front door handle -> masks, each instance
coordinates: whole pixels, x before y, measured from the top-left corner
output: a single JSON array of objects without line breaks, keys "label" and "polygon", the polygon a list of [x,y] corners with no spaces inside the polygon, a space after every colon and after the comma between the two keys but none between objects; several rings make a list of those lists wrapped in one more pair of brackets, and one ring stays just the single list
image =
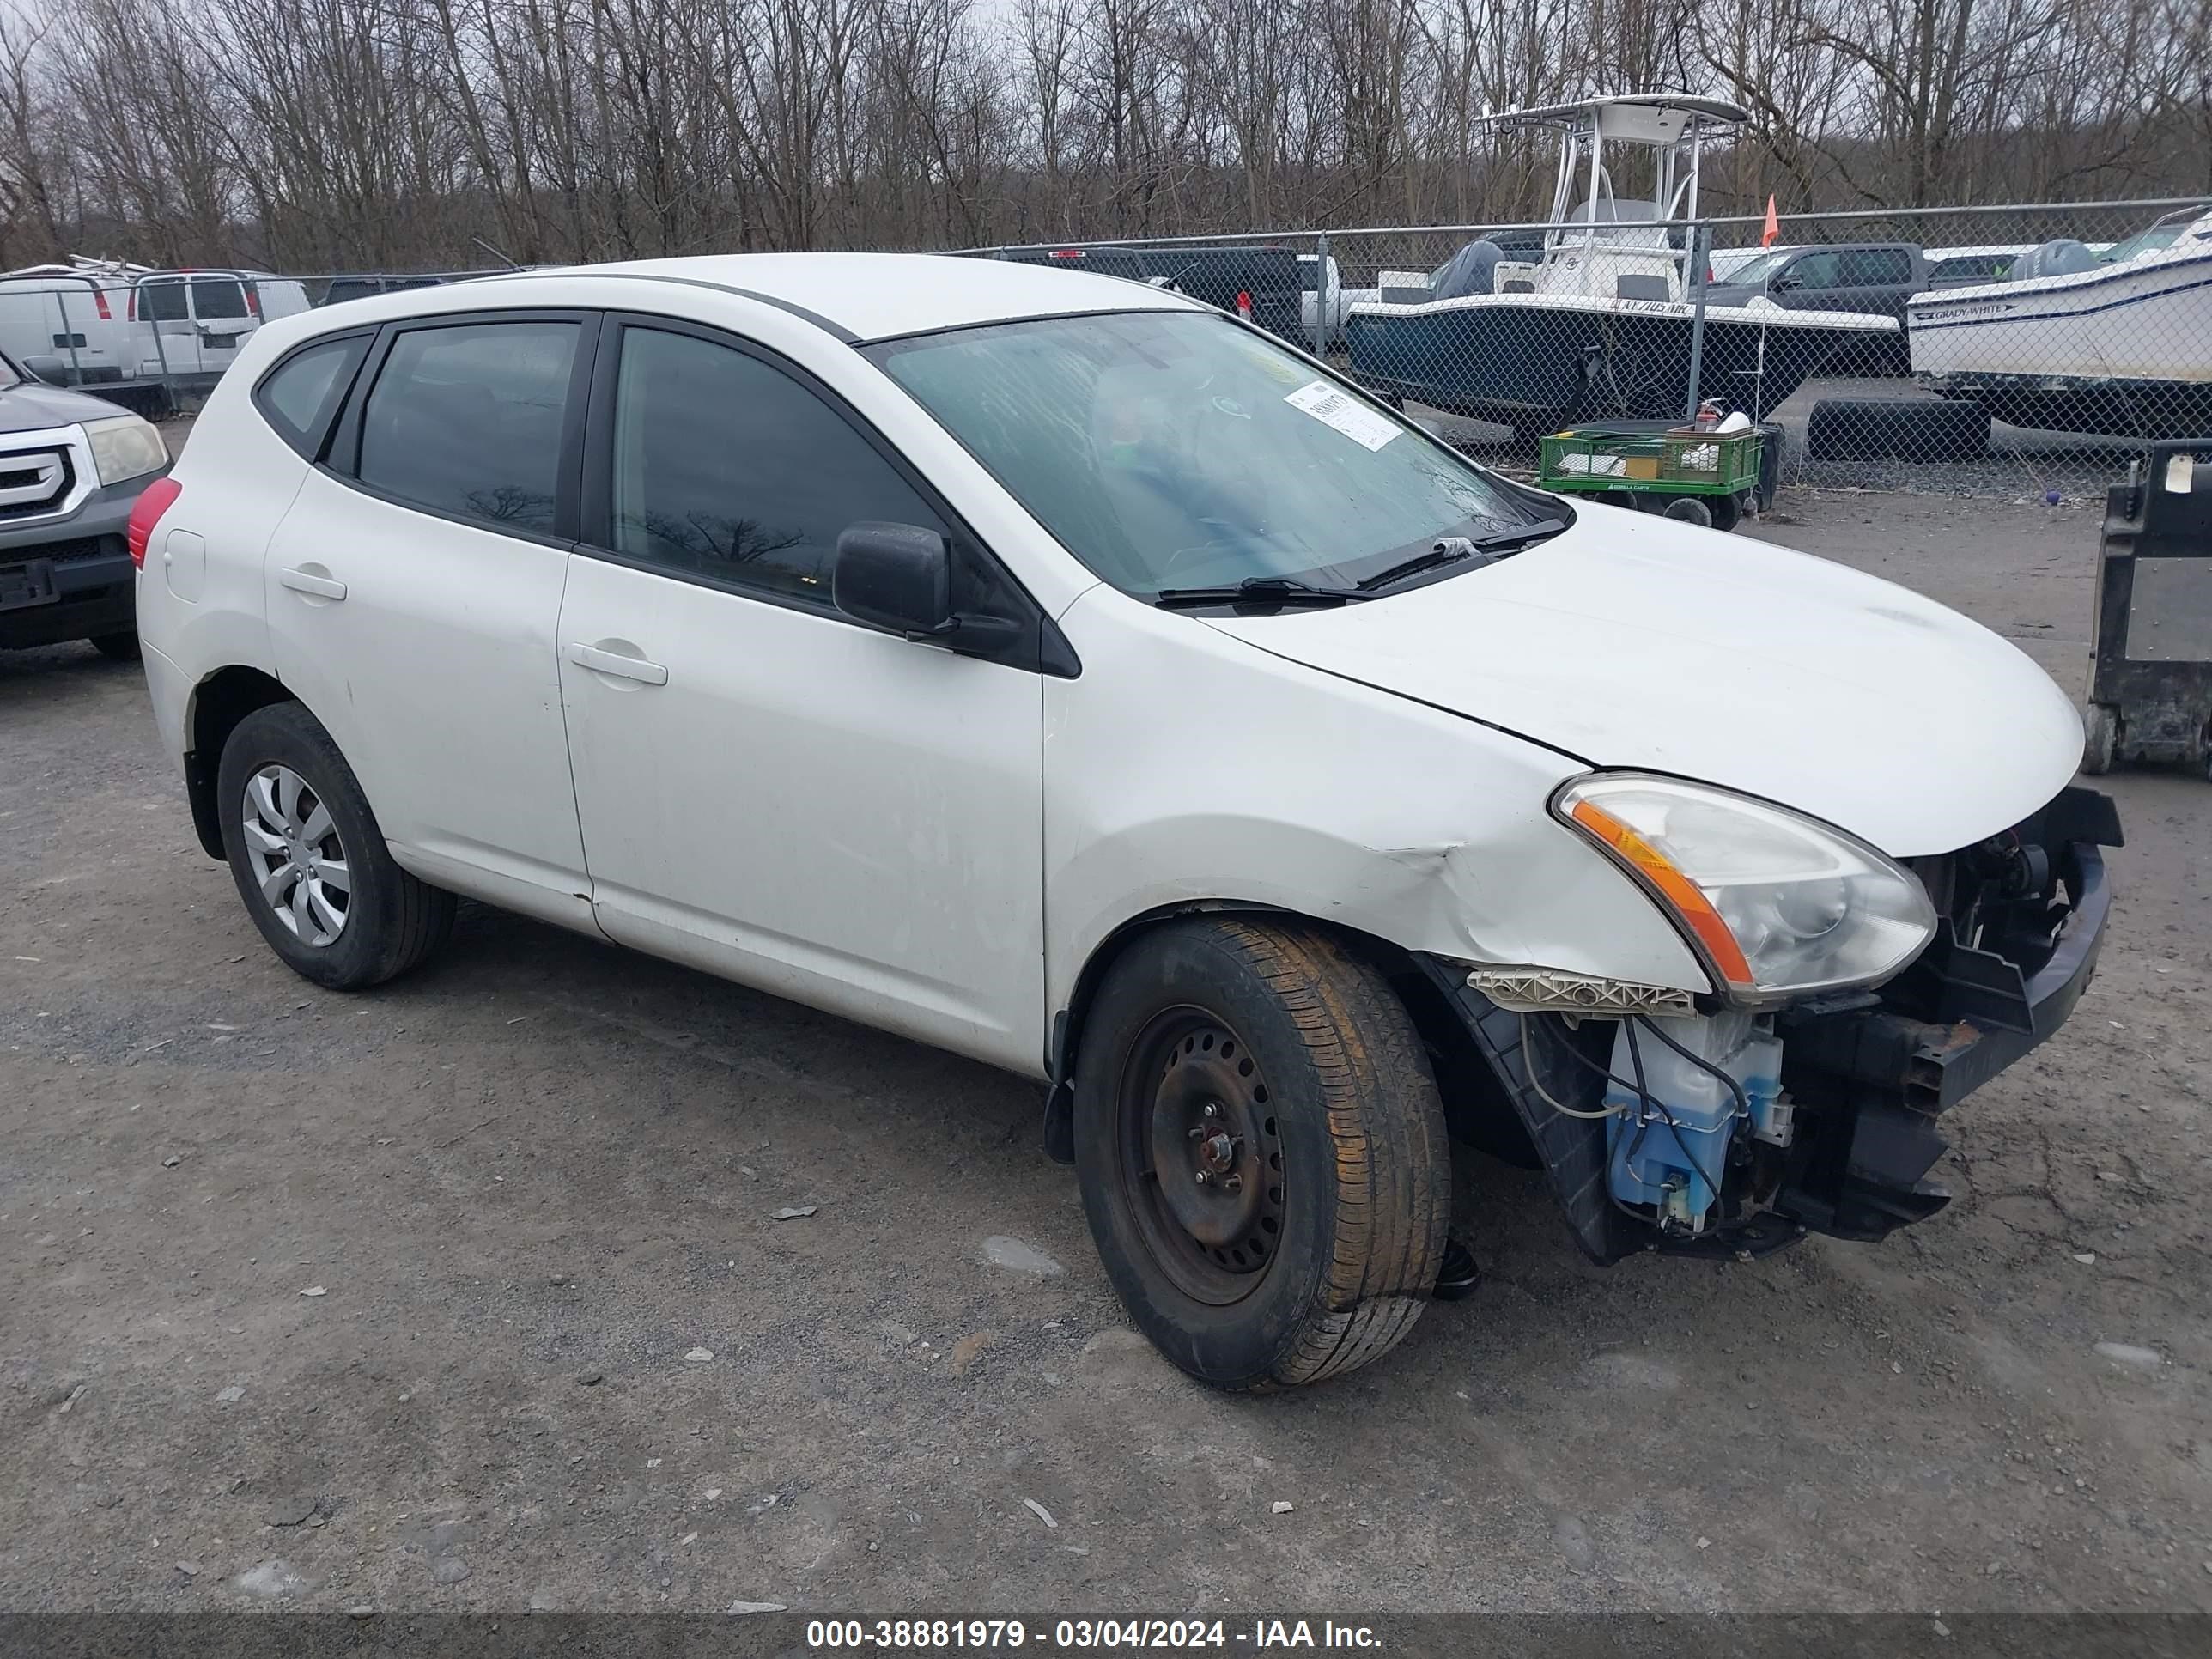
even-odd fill
[{"label": "front door handle", "polygon": [[283,568],[277,574],[281,585],[293,591],[332,601],[343,601],[347,596],[347,586],[343,582],[305,568]]},{"label": "front door handle", "polygon": [[666,685],[669,678],[668,670],[661,665],[573,641],[567,647],[567,658],[573,663],[593,672],[654,686]]}]

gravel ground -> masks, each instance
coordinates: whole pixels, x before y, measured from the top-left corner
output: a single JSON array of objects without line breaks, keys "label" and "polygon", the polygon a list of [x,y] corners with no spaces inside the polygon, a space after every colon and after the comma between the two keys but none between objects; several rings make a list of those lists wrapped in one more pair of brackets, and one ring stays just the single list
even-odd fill
[{"label": "gravel ground", "polygon": [[[763,1601],[806,1609],[1931,1610],[2212,1610],[2212,1426],[2204,1082],[2212,1058],[2212,790],[2178,775],[2112,778],[2130,838],[2103,970],[2062,1036],[1971,1099],[1952,1120],[1951,1208],[1879,1248],[1816,1240],[1761,1263],[1583,1262],[1533,1177],[1467,1157],[1459,1208],[1491,1277],[1473,1302],[1434,1310],[1395,1357],[1334,1386],[1271,1399],[1221,1398],[1182,1381],[1129,1329],[1092,1256],[1072,1176],[1035,1149],[1041,1091],[1018,1079],[514,917],[471,908],[452,951],[420,975],[366,997],[326,994],[281,969],[194,838],[137,672],[74,646],[0,661],[0,1609],[695,1609]],[[2083,675],[2095,517],[2075,509],[1796,491],[1756,533],[1911,583],[2014,636],[2070,686]]]}]

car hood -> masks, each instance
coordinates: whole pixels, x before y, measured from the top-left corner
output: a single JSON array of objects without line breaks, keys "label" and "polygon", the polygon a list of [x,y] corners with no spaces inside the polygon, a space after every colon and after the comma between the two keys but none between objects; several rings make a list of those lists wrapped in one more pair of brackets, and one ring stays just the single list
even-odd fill
[{"label": "car hood", "polygon": [[83,393],[27,382],[0,389],[0,433],[37,430],[114,416],[126,412],[116,405]]},{"label": "car hood", "polygon": [[1644,769],[1719,784],[1790,806],[1848,830],[1897,858],[1952,851],[2011,826],[2051,800],[2076,770],[2083,732],[2072,702],[2024,653],[1983,627],[1906,589],[1818,558],[1624,509],[1583,505],[1569,531],[1500,562],[1375,600],[1331,610],[1205,618],[1212,627],[1279,656],[1503,728],[1597,767]]}]

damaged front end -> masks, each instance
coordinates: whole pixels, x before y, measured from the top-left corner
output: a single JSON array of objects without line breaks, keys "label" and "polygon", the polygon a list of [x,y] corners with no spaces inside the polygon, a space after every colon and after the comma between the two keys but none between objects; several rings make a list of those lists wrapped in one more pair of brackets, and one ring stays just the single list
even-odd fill
[{"label": "damaged front end", "polygon": [[1509,1114],[1552,1182],[1577,1243],[1601,1262],[1648,1249],[1695,1254],[1763,1253],[1809,1231],[1869,1241],[1940,1210],[1949,1194],[1926,1177],[1948,1146],[1936,1130],[1941,1114],[2058,1029],[2094,974],[2110,906],[2101,848],[2122,844],[2118,817],[2108,797],[2071,787],[2014,830],[1948,854],[1909,861],[1937,913],[1935,936],[1908,967],[1876,989],[1833,991],[1759,1010],[1538,969],[1483,969],[1430,957],[1421,964],[1486,1063],[1458,1069],[1455,1127],[1500,1151],[1499,1116]]}]

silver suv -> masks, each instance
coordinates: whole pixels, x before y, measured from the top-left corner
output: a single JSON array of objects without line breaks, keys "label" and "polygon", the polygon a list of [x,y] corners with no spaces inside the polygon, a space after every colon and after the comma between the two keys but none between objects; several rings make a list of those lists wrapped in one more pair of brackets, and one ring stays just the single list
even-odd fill
[{"label": "silver suv", "polygon": [[125,538],[131,511],[145,484],[168,471],[170,459],[159,432],[149,422],[97,398],[48,385],[0,354],[0,647],[25,647],[87,638],[106,655],[126,659],[137,657],[132,564]]}]

